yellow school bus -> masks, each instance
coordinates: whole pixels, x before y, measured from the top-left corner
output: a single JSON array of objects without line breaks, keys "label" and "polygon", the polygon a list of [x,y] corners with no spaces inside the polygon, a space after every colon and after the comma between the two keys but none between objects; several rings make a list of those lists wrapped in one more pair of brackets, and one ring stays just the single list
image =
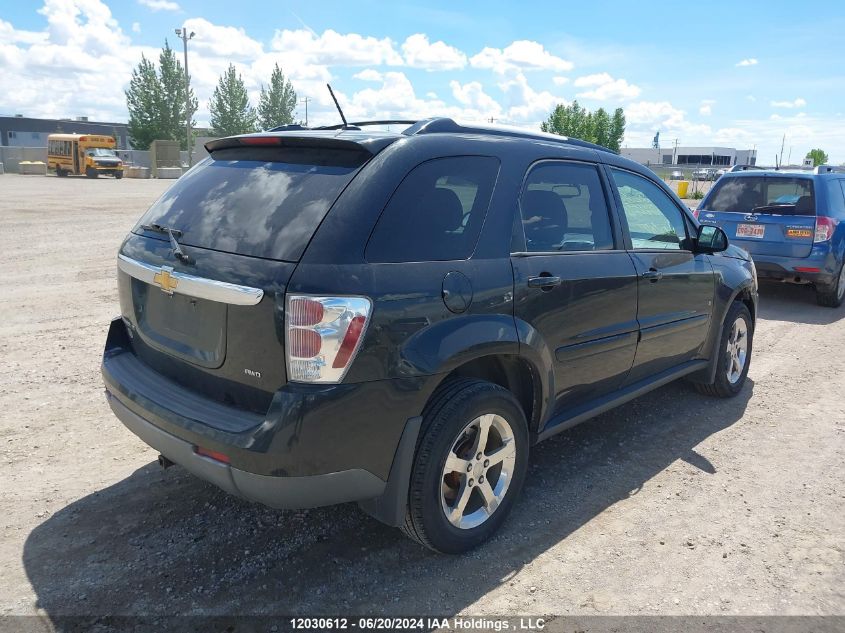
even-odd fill
[{"label": "yellow school bus", "polygon": [[109,136],[86,134],[50,134],[48,138],[48,170],[54,170],[57,176],[62,177],[71,174],[84,174],[90,178],[95,178],[101,174],[109,174],[120,180],[123,175],[123,164],[115,152],[115,139]]}]

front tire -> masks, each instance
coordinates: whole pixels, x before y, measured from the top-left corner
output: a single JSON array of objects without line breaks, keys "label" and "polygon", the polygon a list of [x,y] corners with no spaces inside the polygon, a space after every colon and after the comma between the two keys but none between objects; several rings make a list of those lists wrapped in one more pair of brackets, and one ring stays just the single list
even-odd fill
[{"label": "front tire", "polygon": [[845,263],[843,263],[835,282],[829,286],[817,286],[816,291],[817,302],[820,306],[837,308],[841,306],[845,297]]},{"label": "front tire", "polygon": [[56,173],[57,177],[65,177],[69,174],[59,165],[56,165]]},{"label": "front tire", "polygon": [[95,169],[90,167],[86,169],[86,176],[89,178],[97,178],[98,176],[98,171]]},{"label": "front tire", "polygon": [[711,383],[695,383],[698,391],[707,395],[726,398],[735,396],[742,390],[749,370],[752,350],[753,336],[753,323],[749,310],[743,303],[736,301],[731,306],[725,318],[721,339],[719,343],[717,365],[715,380]]},{"label": "front tire", "polygon": [[406,520],[402,529],[405,534],[428,548],[441,553],[456,554],[472,549],[487,540],[504,522],[524,482],[528,458],[528,432],[524,412],[512,392],[487,381],[463,378],[448,381],[436,391],[423,413],[423,423],[411,475]]},{"label": "front tire", "polygon": [[115,179],[122,179],[123,177],[123,172],[121,171],[117,171],[119,172],[115,172],[114,175]]}]

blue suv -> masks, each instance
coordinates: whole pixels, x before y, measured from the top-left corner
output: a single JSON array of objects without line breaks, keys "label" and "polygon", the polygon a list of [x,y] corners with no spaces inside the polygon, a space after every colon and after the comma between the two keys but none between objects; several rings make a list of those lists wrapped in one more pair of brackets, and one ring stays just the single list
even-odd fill
[{"label": "blue suv", "polygon": [[814,284],[819,305],[830,307],[839,307],[845,297],[845,270],[842,265],[845,241],[845,168],[822,165],[809,172],[794,172],[775,170],[745,170],[725,174],[705,197],[695,213],[701,223],[717,225],[727,233],[732,243],[742,247],[752,255],[759,277],[797,284]]}]

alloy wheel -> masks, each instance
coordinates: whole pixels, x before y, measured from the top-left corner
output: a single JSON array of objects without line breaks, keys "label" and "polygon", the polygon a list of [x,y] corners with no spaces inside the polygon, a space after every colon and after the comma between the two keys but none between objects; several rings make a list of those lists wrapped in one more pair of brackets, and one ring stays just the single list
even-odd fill
[{"label": "alloy wheel", "polygon": [[727,376],[728,380],[731,384],[735,384],[740,380],[747,361],[748,351],[748,327],[744,318],[740,317],[733,322],[727,344]]},{"label": "alloy wheel", "polygon": [[444,466],[441,484],[441,507],[448,521],[458,529],[471,529],[480,525],[490,518],[504,499],[512,480],[516,463],[516,449],[514,432],[507,420],[498,414],[486,414],[477,417],[467,424],[452,444]]}]

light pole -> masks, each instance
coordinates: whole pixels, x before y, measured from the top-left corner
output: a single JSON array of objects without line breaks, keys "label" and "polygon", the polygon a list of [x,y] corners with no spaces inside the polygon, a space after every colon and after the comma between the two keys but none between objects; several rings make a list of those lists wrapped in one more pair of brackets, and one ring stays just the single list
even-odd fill
[{"label": "light pole", "polygon": [[175,28],[175,34],[183,41],[184,51],[185,92],[186,116],[186,144],[189,168],[192,163],[192,131],[191,120],[192,116],[190,98],[190,82],[188,70],[188,41],[196,35],[193,31],[189,34],[186,28]]}]

